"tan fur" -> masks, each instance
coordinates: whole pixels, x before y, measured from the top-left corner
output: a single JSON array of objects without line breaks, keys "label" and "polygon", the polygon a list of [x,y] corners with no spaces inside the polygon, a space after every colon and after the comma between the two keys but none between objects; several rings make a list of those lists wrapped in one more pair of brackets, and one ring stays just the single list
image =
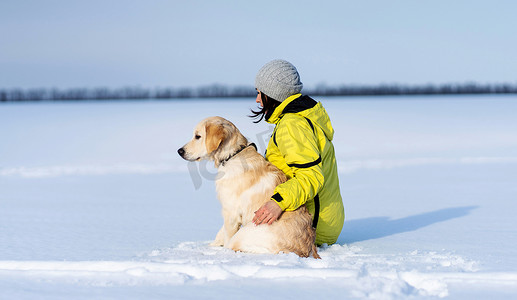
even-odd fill
[{"label": "tan fur", "polygon": [[224,135],[223,127],[222,126],[218,126],[211,124],[206,124],[205,128],[206,132],[206,144],[207,152],[212,152],[216,150],[219,146],[222,141],[223,141]]},{"label": "tan fur", "polygon": [[265,203],[270,200],[276,186],[286,181],[286,177],[284,173],[272,164],[267,161],[251,146],[245,148],[237,154],[232,156],[243,147],[248,145],[248,141],[230,121],[220,117],[211,117],[199,122],[194,131],[194,138],[178,151],[184,159],[191,160],[209,159],[214,161],[218,171],[216,183],[217,194],[222,206],[222,212],[224,223],[212,245],[225,247],[236,251],[260,253],[285,253],[292,252],[302,257],[310,257],[319,258],[315,244],[315,231],[312,227],[312,218],[305,206],[301,207],[294,211],[284,212],[279,219],[271,225],[266,224],[255,226],[252,221],[255,212]]}]

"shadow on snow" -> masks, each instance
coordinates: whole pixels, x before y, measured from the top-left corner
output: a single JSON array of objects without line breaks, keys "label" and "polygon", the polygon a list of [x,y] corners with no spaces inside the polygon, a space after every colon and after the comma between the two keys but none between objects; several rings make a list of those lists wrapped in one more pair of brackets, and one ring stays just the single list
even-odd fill
[{"label": "shadow on snow", "polygon": [[414,231],[433,224],[450,220],[466,216],[478,206],[467,206],[461,207],[447,208],[398,219],[391,220],[389,217],[376,217],[345,221],[342,233],[338,239],[338,244],[351,243],[380,238],[406,232]]}]

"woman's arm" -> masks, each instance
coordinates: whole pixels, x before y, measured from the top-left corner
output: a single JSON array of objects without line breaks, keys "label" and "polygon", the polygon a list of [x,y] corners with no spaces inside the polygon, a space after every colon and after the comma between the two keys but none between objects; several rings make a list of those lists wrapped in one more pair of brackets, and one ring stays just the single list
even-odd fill
[{"label": "woman's arm", "polygon": [[270,224],[280,216],[282,211],[291,211],[296,209],[302,205],[308,200],[314,198],[323,186],[324,180],[321,163],[321,154],[318,146],[318,142],[313,130],[305,119],[301,116],[288,114],[284,117],[276,131],[276,143],[279,150],[286,162],[292,170],[292,178],[276,187],[272,199],[273,201],[268,202],[257,211],[254,220],[255,224],[269,223]]}]

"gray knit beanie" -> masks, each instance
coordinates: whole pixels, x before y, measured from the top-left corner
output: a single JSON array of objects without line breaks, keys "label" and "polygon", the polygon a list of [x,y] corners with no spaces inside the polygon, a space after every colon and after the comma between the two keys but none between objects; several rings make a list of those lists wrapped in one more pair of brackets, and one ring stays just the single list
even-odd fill
[{"label": "gray knit beanie", "polygon": [[276,100],[281,102],[292,95],[300,93],[303,87],[299,74],[294,65],[284,60],[277,59],[270,62],[263,66],[258,72],[255,79],[255,87],[263,93]]}]

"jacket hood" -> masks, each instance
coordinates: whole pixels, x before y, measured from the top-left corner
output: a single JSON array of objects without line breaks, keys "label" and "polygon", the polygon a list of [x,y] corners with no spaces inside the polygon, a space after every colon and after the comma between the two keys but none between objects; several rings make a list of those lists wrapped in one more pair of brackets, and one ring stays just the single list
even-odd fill
[{"label": "jacket hood", "polygon": [[332,142],[334,131],[330,119],[326,111],[320,102],[317,102],[308,96],[299,94],[297,94],[289,97],[278,106],[267,120],[268,123],[277,124],[286,113],[294,113],[309,119],[314,124],[321,128],[328,140]]}]

